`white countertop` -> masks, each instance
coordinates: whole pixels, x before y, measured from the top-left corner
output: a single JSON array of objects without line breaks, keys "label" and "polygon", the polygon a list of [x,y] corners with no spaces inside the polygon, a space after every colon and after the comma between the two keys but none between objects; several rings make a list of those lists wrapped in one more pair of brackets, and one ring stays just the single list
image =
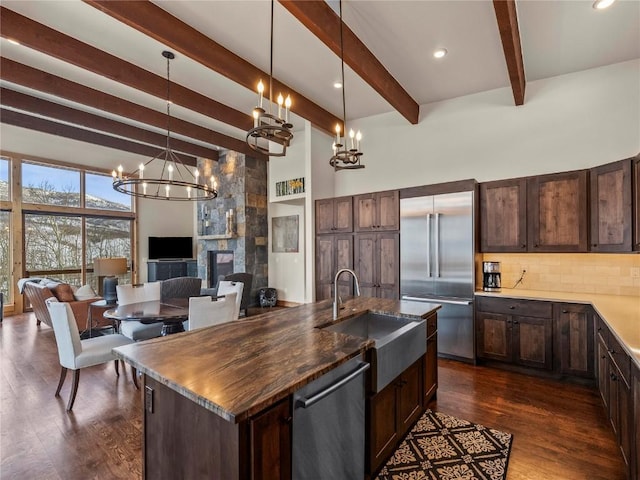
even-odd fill
[{"label": "white countertop", "polygon": [[475,296],[481,296],[528,299],[547,301],[575,303],[586,303],[591,304],[599,315],[606,323],[635,363],[640,369],[640,293],[636,296],[603,295],[599,294],[529,290],[502,288],[500,292],[492,292],[476,291]]}]

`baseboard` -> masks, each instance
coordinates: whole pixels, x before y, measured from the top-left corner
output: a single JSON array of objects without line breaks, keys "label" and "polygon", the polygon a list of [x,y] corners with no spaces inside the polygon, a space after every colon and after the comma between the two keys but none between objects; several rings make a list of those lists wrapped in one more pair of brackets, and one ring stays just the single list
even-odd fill
[{"label": "baseboard", "polygon": [[282,300],[278,300],[277,302],[277,306],[282,307],[294,307],[302,305],[301,303],[286,301]]}]

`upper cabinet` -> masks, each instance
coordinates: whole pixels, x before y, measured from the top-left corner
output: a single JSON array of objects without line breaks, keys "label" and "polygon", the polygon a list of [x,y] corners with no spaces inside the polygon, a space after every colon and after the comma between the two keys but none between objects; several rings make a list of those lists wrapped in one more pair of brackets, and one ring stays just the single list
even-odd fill
[{"label": "upper cabinet", "polygon": [[633,181],[634,203],[634,241],[633,239],[634,246],[633,250],[640,250],[640,153],[633,161]]},{"label": "upper cabinet", "polygon": [[527,250],[526,239],[527,230],[526,201],[526,178],[521,178],[490,182],[480,184],[481,245],[482,252],[521,252]]},{"label": "upper cabinet", "polygon": [[528,219],[528,252],[586,252],[588,248],[588,219],[587,188],[588,170],[575,171],[532,177],[528,178],[527,189],[528,197],[527,201]]},{"label": "upper cabinet", "polygon": [[354,196],[354,229],[357,232],[392,230],[399,230],[399,192],[396,190]]},{"label": "upper cabinet", "polygon": [[[590,202],[591,208],[590,215],[591,251],[598,252],[628,252],[632,250],[632,158],[590,169]],[[636,221],[636,231],[638,226]]]},{"label": "upper cabinet", "polygon": [[353,232],[353,200],[352,196],[334,198],[319,200],[316,201],[316,234],[338,233]]}]

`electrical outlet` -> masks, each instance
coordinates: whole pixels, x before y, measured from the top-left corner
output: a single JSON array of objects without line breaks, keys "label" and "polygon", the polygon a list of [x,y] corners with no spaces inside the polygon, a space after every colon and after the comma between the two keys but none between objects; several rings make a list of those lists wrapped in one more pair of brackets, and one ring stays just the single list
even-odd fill
[{"label": "electrical outlet", "polygon": [[636,278],[640,278],[640,267],[631,267],[631,277]]}]

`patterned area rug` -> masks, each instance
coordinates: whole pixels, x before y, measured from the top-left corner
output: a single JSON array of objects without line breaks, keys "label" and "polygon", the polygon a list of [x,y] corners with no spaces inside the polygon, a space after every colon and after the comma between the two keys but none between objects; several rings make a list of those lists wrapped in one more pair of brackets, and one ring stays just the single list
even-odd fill
[{"label": "patterned area rug", "polygon": [[512,439],[511,434],[492,429],[428,409],[418,421],[380,472],[376,480],[505,480]]}]

